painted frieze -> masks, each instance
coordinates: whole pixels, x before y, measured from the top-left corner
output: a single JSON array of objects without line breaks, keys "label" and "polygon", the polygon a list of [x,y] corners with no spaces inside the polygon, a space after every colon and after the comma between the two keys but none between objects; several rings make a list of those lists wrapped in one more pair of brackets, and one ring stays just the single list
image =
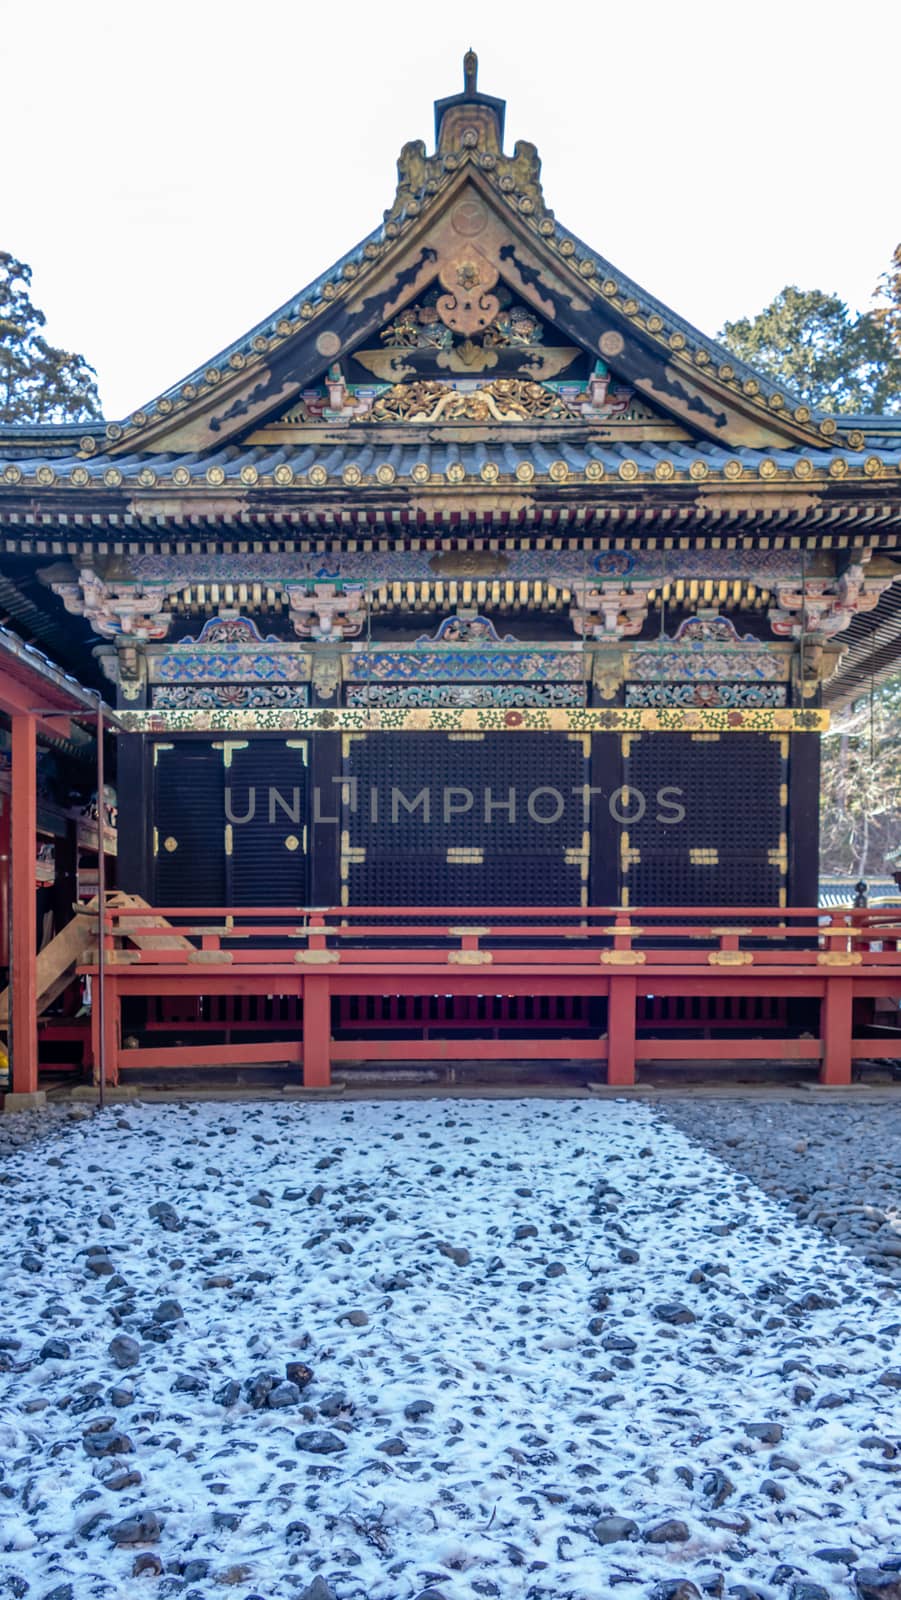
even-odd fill
[{"label": "painted frieze", "polygon": [[787,699],[787,685],[783,683],[747,683],[691,682],[685,683],[628,683],[625,688],[625,703],[627,707],[776,707],[785,706]]},{"label": "painted frieze", "polygon": [[294,710],[123,710],[117,714],[124,731],[139,733],[243,731],[334,732],[408,731],[413,732],[444,731],[562,731],[586,734],[601,732],[631,733],[652,732],[754,732],[763,733],[824,732],[829,726],[829,711],[819,709],[721,708],[537,708],[507,709],[499,707],[382,708],[378,707]]},{"label": "painted frieze", "polygon": [[152,704],[155,709],[261,709],[306,707],[309,702],[309,688],[304,684],[279,684],[261,685],[239,682],[221,682],[219,683],[164,684],[152,688]]},{"label": "painted frieze", "polygon": [[791,654],[785,647],[775,646],[750,634],[740,635],[731,619],[706,611],[685,620],[674,635],[663,634],[657,641],[632,649],[623,660],[623,673],[626,678],[647,683],[745,681],[768,683],[784,682],[789,678]]},{"label": "painted frieze", "polygon": [[584,687],[577,683],[533,683],[517,681],[504,683],[421,683],[372,682],[347,684],[345,695],[348,707],[402,707],[406,708],[438,706],[563,707],[581,706],[584,702]]},{"label": "painted frieze", "polygon": [[179,684],[241,681],[250,684],[305,683],[310,678],[310,658],[295,645],[281,641],[273,635],[263,636],[254,620],[232,611],[224,611],[206,622],[198,635],[184,638],[162,650],[148,652],[148,674],[152,684]]}]

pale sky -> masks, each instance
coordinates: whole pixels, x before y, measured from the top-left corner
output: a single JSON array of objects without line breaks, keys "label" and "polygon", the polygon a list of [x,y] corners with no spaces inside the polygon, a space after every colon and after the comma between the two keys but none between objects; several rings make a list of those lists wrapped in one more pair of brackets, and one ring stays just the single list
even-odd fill
[{"label": "pale sky", "polygon": [[758,311],[786,282],[835,292],[862,310],[901,236],[898,88],[901,6],[894,0],[631,1],[497,0],[482,7],[295,0],[0,0],[0,103],[2,107],[0,247],[32,263],[34,301],[46,311],[51,340],[82,352],[97,369],[106,417],[119,418],[187,374],[303,287],[375,226],[394,195],[397,156],[404,141],[422,136],[433,147],[433,101],[462,89],[462,54],[471,43],[480,55],[480,89],[507,99],[507,150],[519,136],[534,141],[542,158],[545,198],[562,222],[672,308],[712,334],[725,320]]}]

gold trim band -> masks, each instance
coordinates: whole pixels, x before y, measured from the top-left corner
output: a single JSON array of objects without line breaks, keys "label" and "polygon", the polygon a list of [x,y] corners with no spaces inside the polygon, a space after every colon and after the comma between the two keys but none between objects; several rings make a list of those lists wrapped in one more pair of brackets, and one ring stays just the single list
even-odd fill
[{"label": "gold trim band", "polygon": [[117,721],[129,733],[170,735],[179,732],[333,732],[366,734],[372,732],[425,731],[453,733],[499,731],[555,731],[586,734],[598,733],[697,732],[824,733],[829,727],[830,711],[823,709],[751,709],[600,708],[540,709],[469,708],[393,710],[286,708],[282,709],[144,710],[116,710]]}]

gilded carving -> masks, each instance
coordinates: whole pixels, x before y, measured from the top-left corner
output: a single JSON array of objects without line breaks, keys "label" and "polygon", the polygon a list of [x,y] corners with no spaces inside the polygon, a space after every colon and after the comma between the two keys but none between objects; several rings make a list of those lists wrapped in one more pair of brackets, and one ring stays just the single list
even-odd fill
[{"label": "gilded carving", "polygon": [[342,677],[342,664],[341,657],[336,655],[317,655],[315,655],[312,664],[312,681],[313,689],[320,699],[330,700],[334,697]]},{"label": "gilded carving", "polygon": [[501,308],[499,298],[490,292],[498,281],[498,271],[483,258],[471,256],[456,261],[444,263],[439,272],[439,280],[446,292],[436,300],[436,309],[442,321],[452,333],[469,336],[482,331],[491,324]]},{"label": "gilded carving", "polygon": [[455,579],[499,577],[505,573],[510,563],[510,557],[502,552],[460,550],[444,552],[432,556],[428,563],[429,571],[442,578]]},{"label": "gilded carving", "polygon": [[601,698],[605,700],[614,700],[623,684],[624,670],[624,660],[621,652],[598,651],[594,655],[593,660],[592,681]]},{"label": "gilded carving", "polygon": [[536,146],[529,141],[519,140],[515,143],[513,157],[498,156],[495,167],[499,189],[515,195],[521,208],[529,214],[553,215],[546,209],[540,179],[541,163]]},{"label": "gilded carving", "polygon": [[468,389],[427,381],[396,385],[378,397],[368,415],[372,422],[412,422],[433,424],[442,421],[498,422],[579,420],[580,413],[571,408],[555,391],[538,383],[500,377],[490,383]]}]

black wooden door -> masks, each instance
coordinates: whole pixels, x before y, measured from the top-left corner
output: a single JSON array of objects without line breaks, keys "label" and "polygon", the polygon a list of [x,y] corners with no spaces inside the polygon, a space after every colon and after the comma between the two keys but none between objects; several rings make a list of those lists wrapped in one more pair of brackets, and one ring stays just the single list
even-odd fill
[{"label": "black wooden door", "polygon": [[182,740],[154,747],[154,899],[164,905],[304,905],[309,898],[309,798],[307,741],[260,737],[243,740]]}]

